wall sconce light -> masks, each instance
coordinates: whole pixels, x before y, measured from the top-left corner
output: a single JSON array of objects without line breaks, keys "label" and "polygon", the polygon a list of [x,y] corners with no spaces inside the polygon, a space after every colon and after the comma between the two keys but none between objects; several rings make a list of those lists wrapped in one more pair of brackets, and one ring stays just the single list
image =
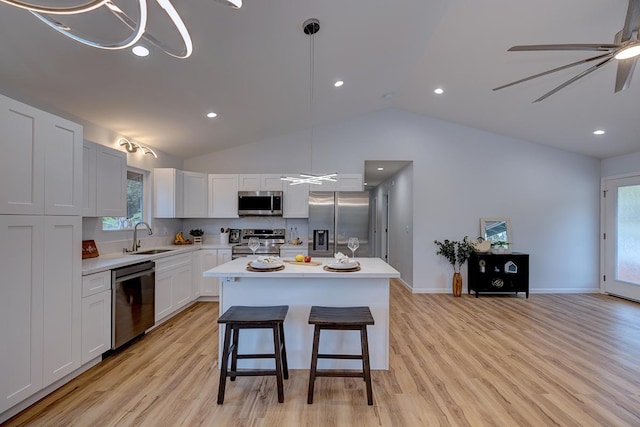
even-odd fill
[{"label": "wall sconce light", "polygon": [[131,153],[135,153],[139,149],[145,154],[151,154],[154,158],[158,157],[154,151],[150,148],[140,144],[130,141],[125,138],[120,138],[118,142],[120,146],[124,146],[127,152]]}]

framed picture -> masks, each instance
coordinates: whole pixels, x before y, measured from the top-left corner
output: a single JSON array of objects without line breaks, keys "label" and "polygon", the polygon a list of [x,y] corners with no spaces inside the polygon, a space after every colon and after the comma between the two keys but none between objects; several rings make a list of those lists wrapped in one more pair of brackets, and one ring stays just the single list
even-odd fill
[{"label": "framed picture", "polygon": [[489,241],[493,244],[499,242],[503,242],[509,245],[513,243],[512,240],[513,236],[512,235],[510,220],[509,218],[489,217],[489,218],[480,218],[480,234],[484,239]]}]

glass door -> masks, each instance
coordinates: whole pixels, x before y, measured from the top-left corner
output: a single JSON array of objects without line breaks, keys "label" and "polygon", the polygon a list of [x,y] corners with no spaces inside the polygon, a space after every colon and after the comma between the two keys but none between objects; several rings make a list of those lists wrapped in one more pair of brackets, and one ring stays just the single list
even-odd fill
[{"label": "glass door", "polygon": [[604,181],[605,203],[604,224],[605,228],[604,241],[604,263],[603,288],[605,292],[634,300],[640,301],[640,176],[633,176],[624,178],[608,179]]}]

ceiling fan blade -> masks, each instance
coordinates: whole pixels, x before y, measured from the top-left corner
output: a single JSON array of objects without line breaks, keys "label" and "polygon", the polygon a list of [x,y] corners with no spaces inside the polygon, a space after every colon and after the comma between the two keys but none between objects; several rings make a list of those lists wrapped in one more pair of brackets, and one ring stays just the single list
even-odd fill
[{"label": "ceiling fan blade", "polygon": [[493,91],[495,91],[515,85],[520,83],[540,77],[559,71],[575,66],[587,63],[596,60],[612,56],[612,53],[604,53],[606,54],[599,55],[582,60],[571,63],[563,66],[552,69],[533,75],[529,76],[513,82],[494,88]]},{"label": "ceiling fan blade", "polygon": [[583,77],[589,74],[603,66],[613,60],[613,55],[586,70],[580,73],[552,90],[548,92],[539,98],[533,101],[535,103],[539,102],[545,99],[578,80]]},{"label": "ceiling fan blade", "polygon": [[615,88],[615,92],[618,92],[627,89],[630,85],[635,67],[637,61],[637,57],[626,59],[618,60],[618,65],[616,77]]},{"label": "ceiling fan blade", "polygon": [[542,45],[519,45],[509,48],[508,51],[578,51],[582,50],[591,51],[612,51],[619,47],[619,44],[546,44]]},{"label": "ceiling fan blade", "polygon": [[629,0],[629,3],[624,26],[620,34],[620,42],[625,42],[630,40],[634,37],[633,32],[639,30],[640,26],[640,0]]}]

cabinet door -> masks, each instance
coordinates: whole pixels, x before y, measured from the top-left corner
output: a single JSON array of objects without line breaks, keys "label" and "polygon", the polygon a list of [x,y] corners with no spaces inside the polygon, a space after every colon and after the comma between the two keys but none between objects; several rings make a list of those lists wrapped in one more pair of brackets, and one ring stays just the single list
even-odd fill
[{"label": "cabinet door", "polygon": [[283,176],[280,174],[264,174],[260,176],[260,191],[283,191],[283,182],[281,178]]},{"label": "cabinet door", "polygon": [[232,174],[209,174],[209,193],[208,204],[209,202],[208,216],[215,218],[238,218],[237,198],[238,186],[238,175]]},{"label": "cabinet door", "polygon": [[123,217],[127,215],[126,195],[127,183],[127,170],[126,153],[103,146],[99,145],[96,152],[96,216],[103,216]]},{"label": "cabinet door", "polygon": [[44,213],[48,215],[82,215],[82,177],[83,135],[82,126],[72,122],[47,113],[43,113],[44,131],[41,135],[45,150],[45,173],[44,177],[45,195],[45,202]]},{"label": "cabinet door", "polygon": [[43,130],[40,119],[41,111],[0,95],[0,139],[3,151],[0,161],[0,214],[42,214],[44,210],[44,148],[38,141]]},{"label": "cabinet door", "polygon": [[82,350],[81,363],[84,364],[94,359],[111,348],[111,289],[82,298]]},{"label": "cabinet door", "polygon": [[217,261],[217,265],[220,265],[225,263],[231,261],[232,252],[231,249],[219,249],[218,252]]},{"label": "cabinet door", "polygon": [[283,217],[288,218],[308,218],[308,205],[310,184],[290,185],[286,182],[283,187]]},{"label": "cabinet door", "polygon": [[218,265],[218,250],[201,250],[199,253],[199,272],[200,294],[203,296],[219,296],[219,285],[218,278],[206,277],[202,277],[203,272],[215,267]]},{"label": "cabinet door", "polygon": [[155,321],[157,322],[173,311],[172,300],[172,285],[173,275],[171,270],[160,273],[156,273],[155,280]]},{"label": "cabinet door", "polygon": [[259,191],[260,189],[261,179],[259,174],[239,174],[238,177],[238,191]]},{"label": "cabinet door", "polygon": [[43,309],[44,338],[43,349],[43,385],[47,386],[75,370],[81,365],[81,293],[82,289],[81,260],[82,223],[80,216],[50,216],[44,218],[44,286]]},{"label": "cabinet door", "polygon": [[0,215],[0,270],[2,274],[2,284],[0,288],[0,351],[0,413],[13,406],[42,388],[43,296],[43,217],[7,215]]},{"label": "cabinet door", "polygon": [[183,172],[173,168],[156,168],[153,173],[154,217],[159,218],[180,218],[183,214],[183,199],[182,195],[183,179]]},{"label": "cabinet door", "polygon": [[338,174],[336,186],[336,191],[363,191],[364,187],[362,174]]},{"label": "cabinet door", "polygon": [[96,157],[97,145],[87,141],[83,141],[83,168],[82,191],[82,217],[96,217]]},{"label": "cabinet door", "polygon": [[208,182],[208,175],[203,173],[189,172],[184,171],[183,174],[183,218],[207,218],[207,200],[208,196],[207,192]]},{"label": "cabinet door", "polygon": [[182,307],[191,301],[191,296],[192,278],[193,270],[192,263],[184,264],[177,268],[176,269],[173,276],[172,287],[172,297],[174,310]]}]

